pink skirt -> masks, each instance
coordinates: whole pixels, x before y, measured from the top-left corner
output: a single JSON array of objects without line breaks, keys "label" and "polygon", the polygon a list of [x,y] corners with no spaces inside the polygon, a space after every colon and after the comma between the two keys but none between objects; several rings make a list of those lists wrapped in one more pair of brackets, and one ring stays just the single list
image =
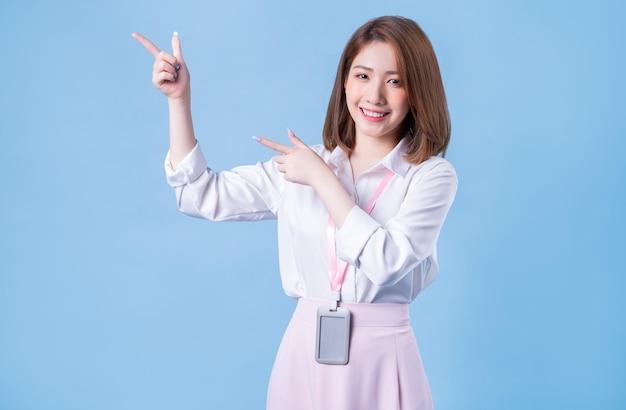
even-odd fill
[{"label": "pink skirt", "polygon": [[349,360],[348,365],[335,365],[319,364],[315,359],[316,316],[318,306],[329,306],[329,302],[311,299],[300,299],[278,350],[268,388],[267,410],[420,410],[433,409],[431,393],[409,317],[408,304],[339,304],[351,311],[351,330]]}]

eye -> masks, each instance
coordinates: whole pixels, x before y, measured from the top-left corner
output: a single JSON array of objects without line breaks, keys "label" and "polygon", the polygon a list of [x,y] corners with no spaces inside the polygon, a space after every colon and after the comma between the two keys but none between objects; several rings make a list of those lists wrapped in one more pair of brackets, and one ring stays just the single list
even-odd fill
[{"label": "eye", "polygon": [[367,74],[358,74],[355,76],[359,79],[367,79],[369,78]]},{"label": "eye", "polygon": [[389,82],[388,83],[393,85],[396,86],[400,87],[401,85],[400,80],[398,79],[391,79],[387,81]]}]

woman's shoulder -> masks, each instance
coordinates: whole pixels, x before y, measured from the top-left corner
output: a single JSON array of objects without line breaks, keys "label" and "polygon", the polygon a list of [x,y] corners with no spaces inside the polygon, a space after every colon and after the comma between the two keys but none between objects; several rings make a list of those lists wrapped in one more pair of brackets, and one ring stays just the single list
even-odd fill
[{"label": "woman's shoulder", "polygon": [[438,176],[451,178],[456,181],[457,177],[456,171],[451,162],[444,158],[439,156],[432,156],[418,164],[410,164],[410,168],[407,175],[412,179],[421,179],[424,177],[433,177]]},{"label": "woman's shoulder", "polygon": [[424,161],[418,164],[411,164],[411,168],[418,170],[425,171],[436,169],[447,170],[455,171],[454,167],[450,161],[445,158],[438,156],[432,156]]}]

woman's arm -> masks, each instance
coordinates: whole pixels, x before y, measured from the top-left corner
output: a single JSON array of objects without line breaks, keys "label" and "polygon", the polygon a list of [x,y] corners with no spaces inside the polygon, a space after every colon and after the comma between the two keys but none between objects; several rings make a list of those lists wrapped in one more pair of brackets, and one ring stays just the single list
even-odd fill
[{"label": "woman's arm", "polygon": [[[391,192],[387,192],[387,197],[391,196],[401,203],[390,218],[383,223],[378,222],[359,208],[354,208],[346,218],[343,229],[339,230],[336,237],[338,257],[361,270],[368,279],[377,286],[386,286],[395,284],[416,268],[419,264],[436,255],[436,246],[441,229],[454,199],[457,188],[457,176],[451,164],[444,160],[438,159],[423,165],[422,171],[406,177],[408,186],[395,191],[390,183]],[[378,203],[377,208],[385,207],[385,203]]]},{"label": "woman's arm", "polygon": [[172,54],[162,51],[146,38],[136,32],[131,35],[155,58],[153,69],[152,81],[156,88],[168,97],[170,132],[170,158],[171,166],[175,169],[178,165],[192,150],[196,144],[192,121],[191,108],[190,77],[188,69],[184,61],[179,37],[176,31],[172,38]]},{"label": "woman's arm", "polygon": [[347,216],[356,205],[337,177],[320,156],[293,134],[292,130],[288,130],[289,137],[294,146],[290,147],[265,138],[256,138],[260,143],[282,154],[274,157],[274,161],[278,164],[278,170],[284,174],[286,180],[310,186],[314,188],[324,203],[335,224],[338,228],[342,227]]}]

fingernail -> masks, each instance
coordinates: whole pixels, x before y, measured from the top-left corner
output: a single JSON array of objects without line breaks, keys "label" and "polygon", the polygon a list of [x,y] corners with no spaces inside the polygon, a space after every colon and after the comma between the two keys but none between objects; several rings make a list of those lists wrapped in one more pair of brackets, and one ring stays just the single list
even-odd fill
[{"label": "fingernail", "polygon": [[253,136],[252,135],[252,139],[260,142],[262,138],[261,137]]},{"label": "fingernail", "polygon": [[173,35],[178,36],[179,35],[177,31],[174,31]]},{"label": "fingernail", "polygon": [[289,134],[293,134],[293,131],[289,128],[287,128],[288,135]]}]

